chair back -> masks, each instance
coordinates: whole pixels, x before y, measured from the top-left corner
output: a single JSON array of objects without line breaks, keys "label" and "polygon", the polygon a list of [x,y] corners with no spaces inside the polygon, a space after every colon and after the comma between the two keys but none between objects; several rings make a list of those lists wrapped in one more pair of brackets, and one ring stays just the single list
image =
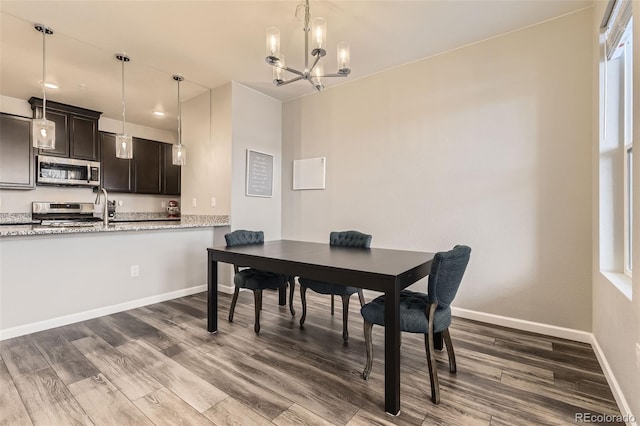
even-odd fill
[{"label": "chair back", "polygon": [[437,252],[432,262],[430,274],[428,280],[428,303],[436,303],[441,307],[445,308],[449,306],[455,297],[469,261],[471,249],[467,246],[463,245],[456,245],[452,250],[445,252]]},{"label": "chair back", "polygon": [[241,245],[260,244],[264,243],[264,235],[263,231],[236,230],[232,232],[225,235],[226,244],[228,247]]},{"label": "chair back", "polygon": [[369,248],[373,236],[356,231],[351,230],[347,231],[337,232],[335,231],[330,233],[330,246],[339,246],[361,248]]}]

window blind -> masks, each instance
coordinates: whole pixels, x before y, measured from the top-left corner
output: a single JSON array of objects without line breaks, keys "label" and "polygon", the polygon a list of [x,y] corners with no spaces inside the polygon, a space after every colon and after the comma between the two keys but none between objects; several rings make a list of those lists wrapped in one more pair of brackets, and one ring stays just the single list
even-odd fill
[{"label": "window blind", "polygon": [[610,0],[605,13],[601,27],[601,31],[605,39],[605,50],[607,59],[611,59],[614,54],[631,19],[632,15],[632,4],[631,0]]}]

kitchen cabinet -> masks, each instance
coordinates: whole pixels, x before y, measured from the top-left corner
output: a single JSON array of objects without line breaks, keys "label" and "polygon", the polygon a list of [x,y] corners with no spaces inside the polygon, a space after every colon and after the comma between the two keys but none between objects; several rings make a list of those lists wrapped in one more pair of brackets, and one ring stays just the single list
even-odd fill
[{"label": "kitchen cabinet", "polygon": [[127,159],[121,159],[116,157],[115,138],[114,134],[102,132],[100,145],[101,157],[101,184],[108,192],[132,192],[134,188],[133,183],[133,160]]},{"label": "kitchen cabinet", "polygon": [[162,194],[163,162],[163,143],[139,138],[133,138],[134,185],[134,192],[144,194]]},{"label": "kitchen cabinet", "polygon": [[31,129],[31,119],[4,113],[0,113],[0,188],[11,189],[34,189],[35,185],[34,154],[32,146]]},{"label": "kitchen cabinet", "polygon": [[[56,147],[52,150],[39,150],[39,154],[44,155],[74,158],[95,161],[99,161],[100,157],[98,123],[101,112],[86,109],[60,103],[48,101],[47,105],[46,118],[56,123]],[[35,119],[42,116],[42,99],[33,97],[29,99]]]},{"label": "kitchen cabinet", "polygon": [[115,158],[115,134],[101,132],[101,183],[108,192],[125,192],[143,194],[174,195],[180,195],[180,167],[172,165],[171,150],[172,145],[160,142],[138,138],[133,138],[133,159],[129,160]]},{"label": "kitchen cabinet", "polygon": [[173,144],[164,144],[164,167],[163,190],[163,194],[170,195],[180,195],[181,189],[181,166],[172,165],[172,150]]}]

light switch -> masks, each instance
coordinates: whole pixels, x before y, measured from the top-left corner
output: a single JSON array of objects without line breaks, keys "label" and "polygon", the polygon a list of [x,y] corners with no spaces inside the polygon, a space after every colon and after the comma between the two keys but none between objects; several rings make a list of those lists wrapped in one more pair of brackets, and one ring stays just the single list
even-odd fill
[{"label": "light switch", "polygon": [[215,197],[211,197],[211,207],[216,207],[216,199]]},{"label": "light switch", "polygon": [[159,204],[161,204],[161,208],[166,208],[166,206],[167,206],[165,201],[163,201]]},{"label": "light switch", "polygon": [[196,198],[192,198],[192,207],[197,207],[197,200]]}]

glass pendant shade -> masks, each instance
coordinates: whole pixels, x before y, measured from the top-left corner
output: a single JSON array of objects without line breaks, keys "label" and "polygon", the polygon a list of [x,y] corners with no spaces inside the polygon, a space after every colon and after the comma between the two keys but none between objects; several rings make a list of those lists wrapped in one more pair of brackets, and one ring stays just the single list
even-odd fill
[{"label": "glass pendant shade", "polygon": [[46,118],[32,120],[32,134],[33,146],[39,149],[55,149],[55,123],[52,121],[46,120]]},{"label": "glass pendant shade", "polygon": [[281,52],[276,52],[277,60],[274,64],[273,69],[273,80],[276,84],[281,83],[286,79],[285,72],[285,67],[286,67],[284,54],[280,53]]},{"label": "glass pendant shade", "polygon": [[180,144],[180,145],[177,144],[172,146],[172,164],[182,166],[186,164],[186,151],[184,146]]},{"label": "glass pendant shade", "polygon": [[123,159],[133,159],[133,153],[132,136],[125,134],[117,134],[115,144],[116,142],[116,157]]},{"label": "glass pendant shade", "polygon": [[313,48],[324,49],[325,42],[326,38],[326,20],[323,18],[314,18],[312,22],[312,44]]},{"label": "glass pendant shade", "polygon": [[350,47],[349,43],[345,42],[339,42],[337,46],[337,53],[338,73],[342,74],[346,74],[350,73]]},{"label": "glass pendant shade", "polygon": [[322,83],[322,77],[320,77],[324,74],[323,65],[321,64],[317,64],[313,71],[312,83],[314,84],[315,88],[319,91],[323,89],[324,87]]},{"label": "glass pendant shade", "polygon": [[268,59],[273,58],[274,61],[276,57],[277,59],[277,54],[280,50],[280,32],[278,28],[274,27],[267,28],[266,43],[266,55]]}]

